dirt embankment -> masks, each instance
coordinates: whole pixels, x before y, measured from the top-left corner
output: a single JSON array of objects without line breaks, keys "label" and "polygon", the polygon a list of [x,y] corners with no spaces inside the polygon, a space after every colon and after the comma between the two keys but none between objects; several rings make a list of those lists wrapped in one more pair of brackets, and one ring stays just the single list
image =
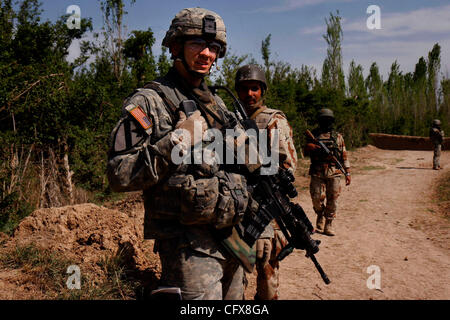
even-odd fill
[{"label": "dirt embankment", "polygon": [[[281,262],[280,281],[280,299],[450,299],[449,214],[445,215],[436,203],[434,193],[436,180],[450,170],[450,152],[443,152],[441,163],[445,170],[437,171],[431,170],[432,151],[390,151],[368,146],[349,153],[353,171],[351,185],[343,188],[338,207],[338,216],[335,222],[336,236],[330,237],[317,233],[313,237],[322,241],[317,258],[332,281],[330,285],[324,284],[311,261],[304,256],[304,252],[297,250]],[[30,243],[64,256],[69,263],[79,265],[82,273],[90,273],[91,279],[106,277],[98,260],[121,253],[127,268],[135,271],[146,280],[149,287],[155,286],[160,272],[159,258],[152,251],[153,241],[142,241],[143,207],[140,194],[132,194],[125,200],[101,207],[91,204],[86,204],[38,210],[22,221],[12,237],[0,234],[0,254]],[[0,267],[0,299],[48,299],[48,293],[31,281],[25,268]],[[300,160],[296,183],[300,194],[297,200],[304,208],[311,221],[315,221],[308,189],[307,160]],[[249,286],[246,290],[246,299],[252,299],[255,292],[255,273],[248,275]],[[379,270],[380,287],[373,289],[368,288],[369,279],[374,271]],[[131,295],[122,298],[136,298]]]},{"label": "dirt embankment", "polygon": [[[143,221],[143,208],[140,194],[131,194],[127,201],[121,201],[111,205],[114,209],[98,206],[94,204],[85,204],[37,210],[21,222],[11,238],[3,235],[3,245],[0,251],[4,253],[13,252],[18,248],[25,248],[31,244],[37,248],[36,254],[51,251],[55,257],[63,257],[67,265],[76,265],[80,267],[81,275],[97,283],[102,281],[106,277],[105,270],[105,264],[120,255],[120,266],[115,266],[139,274],[144,277],[146,272],[152,273],[154,280],[160,275],[159,259],[152,251],[153,241],[143,241],[142,225]],[[27,270],[21,269],[8,269],[0,266],[0,299],[44,299],[50,297],[48,292],[42,292],[42,288],[33,286],[33,281],[27,277]],[[70,276],[66,275],[62,280]],[[28,282],[23,280],[28,278]]]}]

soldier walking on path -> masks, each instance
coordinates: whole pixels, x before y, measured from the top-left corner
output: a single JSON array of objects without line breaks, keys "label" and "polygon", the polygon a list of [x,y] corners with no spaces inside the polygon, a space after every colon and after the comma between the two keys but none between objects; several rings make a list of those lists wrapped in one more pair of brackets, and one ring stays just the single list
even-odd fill
[{"label": "soldier walking on path", "polygon": [[319,141],[323,142],[327,148],[331,151],[331,155],[327,154],[320,145],[313,141],[311,137],[306,137],[306,144],[304,148],[304,155],[310,157],[311,161],[309,172],[311,176],[310,187],[310,192],[314,210],[317,215],[316,226],[316,230],[330,236],[334,236],[335,232],[332,225],[333,221],[336,217],[337,205],[337,201],[341,191],[341,180],[343,173],[338,169],[334,159],[337,159],[345,169],[347,173],[345,176],[346,185],[350,185],[351,181],[350,170],[350,164],[348,159],[343,136],[339,133],[335,131],[333,127],[335,118],[332,110],[325,108],[320,110],[319,109],[318,120],[319,127],[312,131],[313,136]]},{"label": "soldier walking on path", "polygon": [[433,168],[434,170],[438,170],[442,169],[440,165],[440,159],[442,144],[444,136],[444,132],[441,128],[441,122],[439,119],[435,119],[432,123],[432,127],[430,129],[430,133],[429,135],[432,142],[434,146],[433,159]]}]

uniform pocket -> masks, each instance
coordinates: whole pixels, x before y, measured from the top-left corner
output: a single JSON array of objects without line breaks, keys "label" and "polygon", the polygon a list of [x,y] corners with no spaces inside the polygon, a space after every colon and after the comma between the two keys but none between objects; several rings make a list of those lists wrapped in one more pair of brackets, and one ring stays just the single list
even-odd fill
[{"label": "uniform pocket", "polygon": [[220,172],[219,177],[219,198],[217,204],[215,228],[219,229],[231,226],[239,223],[242,219],[247,207],[249,198],[245,179],[240,175],[232,173],[226,173]]},{"label": "uniform pocket", "polygon": [[217,205],[217,219],[215,225],[216,228],[219,229],[231,226],[235,223],[233,223],[235,214],[235,210],[234,206],[235,206],[233,198],[230,196],[219,194],[219,199]]},{"label": "uniform pocket", "polygon": [[218,178],[216,177],[201,179],[194,179],[190,174],[188,179],[183,187],[181,199],[181,213],[180,222],[184,224],[204,224],[211,223],[215,218],[215,208],[218,200],[219,186]]}]

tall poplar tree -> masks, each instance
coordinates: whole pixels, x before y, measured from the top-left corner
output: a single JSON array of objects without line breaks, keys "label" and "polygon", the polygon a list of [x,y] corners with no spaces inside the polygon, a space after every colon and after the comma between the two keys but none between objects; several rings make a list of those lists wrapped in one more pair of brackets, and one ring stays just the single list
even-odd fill
[{"label": "tall poplar tree", "polygon": [[345,82],[343,68],[342,48],[341,48],[343,37],[343,33],[341,23],[341,18],[339,15],[339,10],[336,15],[330,14],[329,19],[325,19],[327,27],[327,33],[323,37],[327,43],[327,55],[324,61],[322,71],[322,79],[323,85],[328,86],[343,93],[345,90]]}]

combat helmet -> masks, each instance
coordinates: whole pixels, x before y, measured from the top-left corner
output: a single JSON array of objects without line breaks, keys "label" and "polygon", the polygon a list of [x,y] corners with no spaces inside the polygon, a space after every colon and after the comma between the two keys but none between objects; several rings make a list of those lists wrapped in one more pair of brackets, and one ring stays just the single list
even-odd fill
[{"label": "combat helmet", "polygon": [[332,118],[333,120],[335,119],[334,114],[332,110],[327,108],[323,108],[318,111],[318,119],[324,118],[327,117]]},{"label": "combat helmet", "polygon": [[263,94],[267,89],[267,84],[265,74],[264,72],[258,65],[254,64],[250,64],[240,67],[236,73],[235,80],[235,88],[237,92],[240,83],[244,81],[257,81],[261,83],[262,84]]},{"label": "combat helmet", "polygon": [[441,123],[442,122],[438,119],[434,119],[432,122],[432,126],[435,127],[440,127]]},{"label": "combat helmet", "polygon": [[219,42],[222,46],[217,58],[221,58],[225,55],[227,42],[226,37],[226,28],[223,19],[215,12],[202,8],[186,8],[177,13],[172,21],[170,26],[162,42],[162,45],[169,48],[174,41],[181,38],[192,37],[198,36]]}]

